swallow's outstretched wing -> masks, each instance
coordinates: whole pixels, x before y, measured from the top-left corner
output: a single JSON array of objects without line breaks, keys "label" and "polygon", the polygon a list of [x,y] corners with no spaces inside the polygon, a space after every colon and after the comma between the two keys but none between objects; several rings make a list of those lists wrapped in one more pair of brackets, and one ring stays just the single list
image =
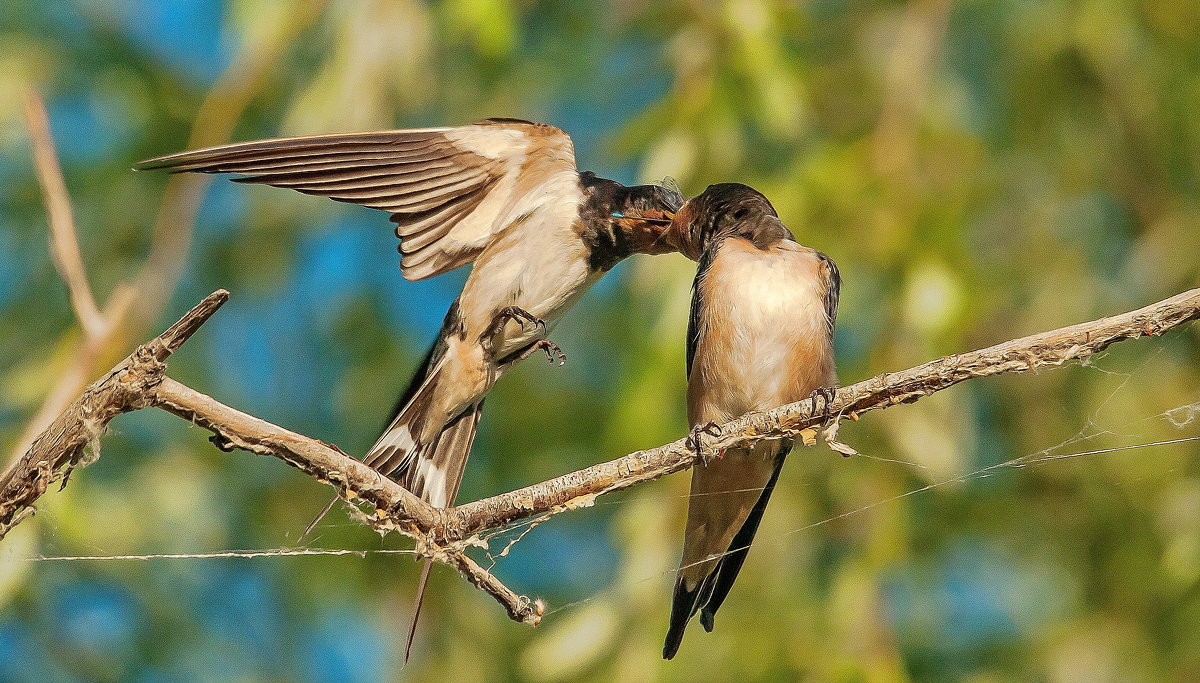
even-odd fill
[{"label": "swallow's outstretched wing", "polygon": [[269,184],[390,212],[401,240],[402,270],[408,280],[421,280],[472,262],[494,237],[539,205],[578,194],[570,191],[579,184],[571,138],[557,127],[515,119],[490,119],[466,126],[294,137],[239,143],[169,155],[141,162],[137,169],[166,169],[176,172],[229,173],[242,175],[236,182]]}]

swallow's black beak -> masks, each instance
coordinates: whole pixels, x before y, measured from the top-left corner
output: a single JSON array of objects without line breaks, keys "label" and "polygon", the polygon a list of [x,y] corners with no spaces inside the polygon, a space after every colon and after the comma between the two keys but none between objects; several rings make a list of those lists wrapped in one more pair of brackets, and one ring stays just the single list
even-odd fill
[{"label": "swallow's black beak", "polygon": [[616,218],[621,218],[649,223],[659,225],[670,225],[673,221],[674,217],[674,213],[669,211],[664,211],[660,212],[666,217],[653,217],[630,211],[632,212],[613,212],[612,216]]},{"label": "swallow's black beak", "polygon": [[650,218],[643,218],[643,220],[659,225],[670,225],[674,222],[675,212],[668,209],[664,209],[659,212],[663,215]]}]

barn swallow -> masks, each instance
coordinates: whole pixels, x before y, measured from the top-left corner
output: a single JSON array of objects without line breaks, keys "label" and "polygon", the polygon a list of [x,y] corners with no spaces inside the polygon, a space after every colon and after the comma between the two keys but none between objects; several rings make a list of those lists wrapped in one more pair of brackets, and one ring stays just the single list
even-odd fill
[{"label": "barn swallow", "polygon": [[[403,277],[420,281],[472,262],[473,267],[458,298],[452,303],[437,337],[394,412],[394,418],[363,460],[437,508],[454,503],[486,396],[499,377],[516,362],[541,349],[561,362],[566,357],[545,335],[584,291],[621,260],[635,253],[658,254],[677,250],[667,230],[683,198],[677,191],[656,185],[626,186],[577,169],[571,137],[557,127],[518,119],[493,118],[465,126],[269,139],[178,153],[141,162],[137,168],[240,175],[234,181],[267,184],[387,211],[396,225]],[[426,561],[412,618],[414,629],[430,567]]]},{"label": "barn swallow", "polygon": [[[700,263],[695,279],[687,339],[688,417],[693,430],[689,439],[698,450],[704,433],[747,412],[768,409],[808,398],[827,395],[836,380],[832,341],[841,279],[833,261],[821,252],[799,245],[765,196],[746,185],[728,183],[709,186],[704,193],[688,201],[676,214],[672,226],[681,252]],[[671,616],[662,656],[669,660],[677,653],[688,621],[699,611],[701,624],[711,632],[715,613],[725,599],[745,559],[791,444],[788,440],[762,441],[751,448],[729,449],[693,467],[683,553],[675,583]]]}]

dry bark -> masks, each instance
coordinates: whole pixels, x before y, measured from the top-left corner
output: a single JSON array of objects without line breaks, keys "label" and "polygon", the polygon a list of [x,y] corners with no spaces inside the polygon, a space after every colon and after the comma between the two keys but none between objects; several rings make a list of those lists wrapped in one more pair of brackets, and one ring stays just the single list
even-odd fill
[{"label": "dry bark", "polygon": [[[98,455],[98,440],[110,420],[122,413],[154,405],[213,432],[212,442],[223,450],[240,449],[277,458],[320,481],[333,485],[345,501],[370,506],[361,520],[381,533],[399,532],[415,539],[417,552],[455,568],[473,584],[499,601],[514,620],[536,625],[543,614],[542,603],[513,592],[465,554],[468,547],[478,543],[478,535],[528,517],[590,505],[595,497],[694,466],[702,457],[682,439],[660,447],[638,452],[511,492],[443,510],[436,509],[337,448],[231,408],[166,376],[165,361],[229,296],[223,289],[209,296],[163,334],[142,345],[105,376],[87,388],[31,445],[22,458],[0,480],[0,539],[31,512],[37,499],[57,480],[65,483],[71,470],[81,466]],[[721,434],[704,441],[705,454],[766,439],[795,438],[814,426],[825,426],[826,440],[839,452],[847,452],[829,427],[867,412],[915,400],[973,378],[1059,365],[1090,356],[1121,340],[1157,335],[1200,316],[1200,289],[1195,289],[1131,312],[1009,341],[977,351],[948,356],[902,371],[884,374],[837,390],[827,408],[808,400],[746,415],[721,426]]]},{"label": "dry bark", "polygon": [[[99,439],[109,422],[117,415],[151,405],[156,387],[163,380],[166,359],[186,341],[228,298],[228,292],[220,289],[205,299],[159,336],[138,347],[104,376],[86,388],[33,442],[25,453],[0,479],[0,540],[13,527],[32,512],[33,505],[52,483],[61,480],[64,487],[73,468],[88,464],[99,455]],[[90,457],[84,454],[89,447],[92,451]]]}]

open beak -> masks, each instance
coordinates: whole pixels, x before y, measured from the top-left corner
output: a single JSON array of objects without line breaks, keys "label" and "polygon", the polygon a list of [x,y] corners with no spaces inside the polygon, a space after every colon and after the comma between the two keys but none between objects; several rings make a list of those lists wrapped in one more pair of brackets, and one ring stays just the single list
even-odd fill
[{"label": "open beak", "polygon": [[679,232],[678,228],[675,224],[675,212],[663,211],[661,213],[667,218],[661,219],[656,218],[652,221],[656,224],[666,226],[659,233],[655,240],[655,245],[667,245],[671,251],[677,251],[680,249]]},{"label": "open beak", "polygon": [[665,225],[670,225],[673,221],[675,214],[669,211],[662,211],[663,217],[642,217],[641,220],[654,224]]},{"label": "open beak", "polygon": [[646,215],[627,213],[613,212],[612,216],[618,218],[623,218],[631,220],[636,220],[648,223],[662,225],[668,225],[672,223],[674,217],[674,213],[667,211],[656,212],[661,214],[665,217],[654,217]]}]

